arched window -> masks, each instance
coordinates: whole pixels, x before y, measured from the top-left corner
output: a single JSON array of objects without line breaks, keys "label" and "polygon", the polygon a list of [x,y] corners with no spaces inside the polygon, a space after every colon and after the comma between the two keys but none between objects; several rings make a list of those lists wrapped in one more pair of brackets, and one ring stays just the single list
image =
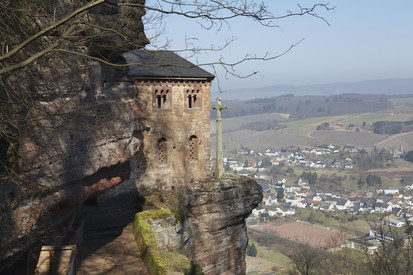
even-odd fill
[{"label": "arched window", "polygon": [[166,138],[163,137],[159,139],[157,146],[158,154],[157,153],[158,159],[158,164],[162,165],[163,164],[167,164],[168,158],[168,149],[167,142]]},{"label": "arched window", "polygon": [[198,160],[198,140],[196,136],[194,135],[192,135],[189,140],[189,149],[188,153],[189,155],[189,159],[190,161],[194,161]]},{"label": "arched window", "polygon": [[163,87],[159,88],[154,88],[152,98],[152,109],[155,110],[166,110],[171,109],[172,105],[171,102],[172,100],[171,91],[170,87]]},{"label": "arched window", "polygon": [[200,108],[202,107],[201,102],[201,91],[200,87],[193,87],[189,89],[186,89],[185,92],[185,108],[188,109]]}]

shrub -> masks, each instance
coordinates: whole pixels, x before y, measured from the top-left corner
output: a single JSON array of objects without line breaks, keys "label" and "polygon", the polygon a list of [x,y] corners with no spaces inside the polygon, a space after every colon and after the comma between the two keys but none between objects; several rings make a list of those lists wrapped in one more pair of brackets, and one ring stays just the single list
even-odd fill
[{"label": "shrub", "polygon": [[249,256],[256,257],[257,255],[257,250],[255,245],[252,241],[250,245],[250,242],[247,247],[246,254]]}]

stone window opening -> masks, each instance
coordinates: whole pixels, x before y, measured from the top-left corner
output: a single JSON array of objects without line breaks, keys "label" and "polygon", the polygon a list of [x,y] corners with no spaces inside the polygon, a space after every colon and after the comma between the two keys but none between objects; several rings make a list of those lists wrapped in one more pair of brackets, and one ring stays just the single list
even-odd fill
[{"label": "stone window opening", "polygon": [[189,149],[188,153],[189,157],[189,161],[197,161],[198,159],[198,140],[197,136],[193,135],[192,135],[189,140]]},{"label": "stone window opening", "polygon": [[198,88],[194,88],[196,89],[188,89],[186,90],[186,94],[185,107],[188,109],[199,108],[203,107],[201,105],[201,90]]},{"label": "stone window opening", "polygon": [[166,165],[168,160],[168,149],[167,142],[166,138],[163,137],[159,139],[157,146],[158,153],[157,154],[158,164],[162,165]]},{"label": "stone window opening", "polygon": [[160,110],[171,109],[171,101],[172,101],[170,89],[166,88],[156,88],[153,93],[152,106],[153,110]]}]

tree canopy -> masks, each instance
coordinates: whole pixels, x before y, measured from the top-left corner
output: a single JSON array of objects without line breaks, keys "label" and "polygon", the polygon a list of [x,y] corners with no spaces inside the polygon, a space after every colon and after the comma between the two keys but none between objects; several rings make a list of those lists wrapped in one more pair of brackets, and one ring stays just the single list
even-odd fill
[{"label": "tree canopy", "polygon": [[413,150],[409,151],[408,151],[405,156],[405,160],[406,160],[413,163]]}]

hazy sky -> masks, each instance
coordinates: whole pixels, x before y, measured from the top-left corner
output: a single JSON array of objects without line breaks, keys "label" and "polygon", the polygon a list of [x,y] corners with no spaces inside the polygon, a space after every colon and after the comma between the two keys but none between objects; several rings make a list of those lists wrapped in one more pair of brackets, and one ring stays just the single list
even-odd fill
[{"label": "hazy sky", "polygon": [[[244,74],[259,70],[258,74],[247,79],[230,78],[226,79],[223,71],[217,71],[223,89],[243,88],[287,84],[298,85],[343,82],[353,82],[366,80],[392,78],[413,78],[413,1],[409,0],[386,1],[382,0],[344,0],[340,1],[330,0],[330,6],[335,6],[335,10],[327,12],[321,9],[317,12],[329,22],[330,26],[321,20],[310,16],[294,17],[277,21],[280,28],[265,28],[250,20],[245,19],[233,21],[230,27],[225,26],[220,30],[204,30],[194,21],[171,16],[167,19],[166,36],[173,41],[171,49],[183,48],[185,37],[197,37],[200,46],[208,47],[212,44],[219,45],[226,39],[233,37],[237,39],[231,46],[218,55],[210,53],[202,55],[198,61],[202,63],[216,60],[221,55],[229,62],[238,60],[247,54],[261,56],[268,52],[272,55],[277,55],[285,51],[288,47],[304,38],[304,40],[287,54],[277,59],[265,62],[259,61],[246,63],[236,69]],[[288,10],[297,10],[297,2],[303,6],[311,6],[316,1],[267,0],[263,1],[275,15],[282,15]],[[212,73],[209,67],[204,68]],[[195,64],[198,60],[191,59]]]}]

